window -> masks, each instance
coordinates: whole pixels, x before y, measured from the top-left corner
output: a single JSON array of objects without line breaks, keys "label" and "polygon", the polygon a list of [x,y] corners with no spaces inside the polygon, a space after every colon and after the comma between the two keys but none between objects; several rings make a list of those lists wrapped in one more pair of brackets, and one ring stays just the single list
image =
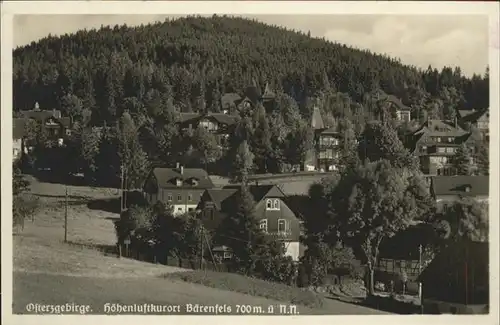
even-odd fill
[{"label": "window", "polygon": [[440,153],[445,153],[446,152],[446,148],[440,147],[438,149],[439,154]]},{"label": "window", "polygon": [[178,186],[182,186],[182,180],[180,179],[176,179],[176,185]]},{"label": "window", "polygon": [[229,252],[224,252],[223,255],[224,259],[230,259],[232,258],[232,254]]},{"label": "window", "polygon": [[177,197],[177,201],[182,201],[182,195],[178,194]]},{"label": "window", "polygon": [[190,212],[194,211],[194,208],[188,208],[189,213]]},{"label": "window", "polygon": [[275,199],[273,203],[273,209],[278,210],[280,210],[280,201],[277,199]]},{"label": "window", "polygon": [[454,148],[446,148],[446,152],[449,153],[454,153],[455,152]]},{"label": "window", "polygon": [[441,142],[441,138],[439,137],[437,137],[436,140],[437,142]]},{"label": "window", "polygon": [[267,232],[268,227],[266,226],[268,226],[267,219],[263,219],[259,221],[259,228],[265,232]]},{"label": "window", "polygon": [[192,201],[192,194],[188,194],[188,201]]},{"label": "window", "polygon": [[182,207],[178,207],[177,211],[178,209],[178,211],[182,211]]},{"label": "window", "polygon": [[272,208],[272,201],[271,199],[267,199],[266,202],[266,208],[267,210],[271,210]]},{"label": "window", "polygon": [[283,219],[278,219],[278,232],[281,233],[285,233],[287,230],[287,220]]},{"label": "window", "polygon": [[448,140],[449,143],[453,142],[453,138],[449,137]]},{"label": "window", "polygon": [[172,194],[169,193],[167,197],[167,201],[170,202],[173,200]]},{"label": "window", "polygon": [[280,210],[280,201],[277,199],[267,199],[266,202],[266,210]]}]

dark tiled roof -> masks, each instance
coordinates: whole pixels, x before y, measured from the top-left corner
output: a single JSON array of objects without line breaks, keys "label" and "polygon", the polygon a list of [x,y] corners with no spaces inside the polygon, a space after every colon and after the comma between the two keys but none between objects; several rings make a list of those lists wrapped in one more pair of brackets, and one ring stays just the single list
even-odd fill
[{"label": "dark tiled roof", "polygon": [[62,113],[58,110],[28,110],[24,111],[20,111],[20,112],[23,116],[27,118],[31,118],[35,119],[39,121],[44,121],[49,117],[51,117],[60,118],[61,114]]},{"label": "dark tiled roof", "polygon": [[27,120],[26,118],[13,118],[13,139],[21,139],[24,135],[25,131],[25,127]]},{"label": "dark tiled roof", "polygon": [[410,108],[402,103],[401,100],[393,95],[387,95],[383,96],[377,101],[382,102],[387,102],[392,103],[397,106],[397,109],[400,110],[407,110],[407,111],[411,110]]},{"label": "dark tiled roof", "polygon": [[[431,190],[434,196],[450,195],[473,196],[489,196],[489,176],[435,176],[431,178],[432,187]],[[469,192],[465,191],[468,186]]]},{"label": "dark tiled roof", "polygon": [[487,114],[488,119],[489,117],[489,109],[482,109],[484,110],[472,111],[470,113],[462,117],[460,121],[462,123],[471,122],[469,123],[474,123],[478,121],[481,117]]},{"label": "dark tiled roof", "polygon": [[[281,190],[275,185],[269,184],[271,185],[248,185],[249,190],[253,197],[256,202],[257,202],[261,201],[264,197],[272,192],[273,196],[281,197],[285,197]],[[223,188],[224,189],[235,189],[239,190],[241,185],[228,185]],[[277,190],[277,192],[273,191],[271,190]]]},{"label": "dark tiled roof", "polygon": [[242,99],[241,96],[236,93],[225,93],[221,98],[221,104],[223,109],[227,109],[228,108],[234,104],[235,105]]},{"label": "dark tiled roof", "polygon": [[336,127],[332,127],[327,129],[326,129],[320,132],[322,133],[319,134],[326,135],[339,135],[339,133]]},{"label": "dark tiled roof", "polygon": [[456,125],[452,122],[448,121],[436,120],[428,120],[419,128],[413,133],[413,135],[426,134],[432,136],[462,136],[468,133],[467,131],[463,130],[460,126]]},{"label": "dark tiled roof", "polygon": [[222,204],[223,206],[224,201],[230,198],[236,193],[239,191],[236,189],[210,189],[206,191],[210,197],[212,201],[216,206],[218,210],[221,210]]},{"label": "dark tiled roof", "polygon": [[59,119],[57,119],[64,127],[69,128],[71,125],[71,118],[69,117],[63,117]]},{"label": "dark tiled roof", "polygon": [[197,124],[202,118],[206,117],[210,119],[212,118],[216,121],[221,124],[230,125],[234,124],[237,120],[237,116],[233,115],[230,115],[222,113],[209,113],[205,114],[193,113],[180,113],[180,123],[185,124],[191,123],[192,124]]},{"label": "dark tiled roof", "polygon": [[212,117],[213,117],[218,123],[227,125],[231,125],[235,123],[236,123],[238,117],[234,115],[230,115],[222,113],[211,113],[207,116]]},{"label": "dark tiled roof", "polygon": [[323,129],[325,128],[324,122],[322,118],[321,113],[318,107],[316,105],[313,109],[313,111],[311,119],[311,126],[314,130]]},{"label": "dark tiled roof", "polygon": [[199,119],[201,115],[198,113],[181,113],[179,114],[180,118],[179,122],[182,123],[186,123],[189,121],[193,121],[193,122],[198,120]]},{"label": "dark tiled roof", "polygon": [[[180,173],[180,169],[172,168],[159,168],[154,168],[152,172],[155,177],[157,181],[158,187],[163,188],[186,188],[209,189],[214,187],[214,186],[206,171],[202,169],[194,168],[183,168],[183,174]],[[189,184],[185,184],[184,182],[182,186],[176,186],[176,179],[180,179],[186,181],[192,179],[198,180],[198,184],[196,186]]]}]

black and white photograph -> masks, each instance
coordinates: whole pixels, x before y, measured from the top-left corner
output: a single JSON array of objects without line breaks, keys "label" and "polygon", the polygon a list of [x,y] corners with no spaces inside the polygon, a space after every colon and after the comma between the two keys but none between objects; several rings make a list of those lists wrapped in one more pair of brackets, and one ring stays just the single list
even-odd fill
[{"label": "black and white photograph", "polygon": [[219,2],[200,4],[177,2],[175,13],[166,2],[113,3],[97,6],[95,2],[65,1],[36,9],[10,3],[2,3],[2,307],[10,315],[5,324],[24,322],[27,315],[73,315],[85,322],[84,315],[229,316],[294,316],[323,315],[489,315],[479,321],[488,324],[498,321],[498,3],[420,3],[364,7],[362,14],[343,3],[267,2]]}]

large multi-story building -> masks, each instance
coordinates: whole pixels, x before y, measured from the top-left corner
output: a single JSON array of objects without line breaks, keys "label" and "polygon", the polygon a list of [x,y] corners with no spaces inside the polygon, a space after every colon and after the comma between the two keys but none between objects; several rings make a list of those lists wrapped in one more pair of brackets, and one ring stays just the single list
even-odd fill
[{"label": "large multi-story building", "polygon": [[[419,157],[422,172],[429,175],[455,175],[456,172],[452,166],[452,160],[458,148],[464,143],[473,153],[475,149],[475,142],[471,134],[460,127],[455,118],[455,122],[436,120],[428,120],[418,129],[406,137],[406,144],[409,150],[414,154]],[[472,157],[470,164],[474,164]]]},{"label": "large multi-story building", "polygon": [[214,186],[209,176],[205,170],[194,168],[185,168],[179,164],[175,168],[154,168],[150,173],[146,179],[143,191],[146,199],[150,204],[154,204],[159,201],[169,206],[173,206],[173,215],[179,215],[190,212],[194,212],[200,201],[200,199],[205,190],[213,188]]}]

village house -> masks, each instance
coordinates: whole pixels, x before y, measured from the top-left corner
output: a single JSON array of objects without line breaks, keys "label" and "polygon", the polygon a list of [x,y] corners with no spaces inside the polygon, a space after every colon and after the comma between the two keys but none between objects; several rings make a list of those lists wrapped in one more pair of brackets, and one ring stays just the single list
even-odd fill
[{"label": "village house", "polygon": [[[455,175],[456,172],[451,164],[457,150],[462,144],[467,145],[473,154],[475,150],[475,140],[471,137],[471,133],[464,130],[458,124],[457,119],[453,122],[429,119],[419,128],[406,137],[406,145],[409,150],[419,158],[422,172],[428,175]],[[474,164],[472,157],[470,164]]]},{"label": "village house", "polygon": [[392,118],[396,119],[398,121],[403,123],[407,122],[411,122],[411,108],[403,104],[400,99],[392,95],[388,95],[382,92],[377,94],[377,104],[379,108],[383,108],[383,110],[379,111],[379,120],[383,120],[385,118],[384,114],[388,114]]},{"label": "village house", "polygon": [[430,177],[430,194],[435,199],[438,206],[445,207],[453,202],[458,201],[464,198],[468,198],[473,199],[479,202],[483,202],[487,203],[489,200],[489,176],[464,176],[459,175],[455,176],[438,176]]},{"label": "village house", "polygon": [[276,103],[275,100],[275,95],[268,84],[266,84],[263,92],[256,86],[250,86],[245,89],[244,94],[240,101],[236,103],[237,110],[244,115],[254,111],[252,110],[260,104],[264,106],[266,112],[272,112],[275,108]]},{"label": "village house", "polygon": [[[286,256],[291,256],[294,261],[298,261],[303,252],[302,248],[299,241],[301,230],[301,221],[285,202],[285,194],[275,185],[249,185],[249,190],[256,204],[255,209],[255,215],[259,222],[260,229],[268,235],[283,243]],[[204,193],[198,206],[199,215],[203,223],[206,228],[215,231],[224,232],[224,219],[230,214],[237,210],[238,198],[238,194],[240,190],[240,186],[227,186],[227,187],[216,189],[207,189]]]},{"label": "village house", "polygon": [[489,109],[483,109],[481,110],[460,110],[457,112],[459,125],[466,129],[470,126],[477,128],[485,138],[489,142],[489,119],[490,115],[489,113]]},{"label": "village house", "polygon": [[236,115],[230,115],[226,113],[217,113],[207,112],[202,114],[196,113],[181,113],[180,116],[179,127],[183,130],[195,129],[199,127],[204,127],[206,130],[215,135],[218,142],[221,147],[226,147],[229,135],[238,118]]},{"label": "village house", "polygon": [[463,240],[449,245],[438,254],[419,276],[418,281],[422,283],[422,306],[424,314],[487,314],[489,309],[489,246],[487,242],[475,242]]},{"label": "village house", "polygon": [[65,138],[71,134],[71,119],[68,117],[62,117],[60,110],[41,110],[38,103],[35,103],[35,109],[17,112],[19,117],[13,118],[13,153],[15,158],[27,153],[31,150],[32,144],[26,142],[26,128],[30,121],[34,121],[46,135],[48,140],[57,142],[58,145],[63,145]]},{"label": "village house", "polygon": [[174,215],[179,215],[190,212],[194,212],[200,201],[200,199],[205,190],[213,188],[214,186],[209,176],[205,170],[194,168],[185,168],[178,163],[176,168],[154,168],[150,173],[146,179],[143,190],[146,200],[153,205],[160,200],[166,205],[172,206]]}]

